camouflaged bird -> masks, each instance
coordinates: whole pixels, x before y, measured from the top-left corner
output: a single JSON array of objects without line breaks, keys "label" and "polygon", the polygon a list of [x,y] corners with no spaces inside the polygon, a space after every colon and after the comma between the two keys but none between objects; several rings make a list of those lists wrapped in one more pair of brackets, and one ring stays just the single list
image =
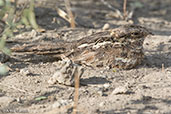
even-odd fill
[{"label": "camouflaged bird", "polygon": [[58,42],[49,44],[29,44],[24,46],[14,47],[13,46],[12,51],[17,52],[33,52],[33,54],[41,54],[46,55],[52,53],[55,55],[68,57],[70,59],[76,63],[89,65],[95,67],[103,67],[107,66],[111,68],[131,69],[132,68],[142,63],[144,57],[143,48],[143,44],[145,37],[152,33],[147,30],[147,29],[138,25],[125,25],[118,28],[113,29],[95,33],[89,36],[83,38],[79,40],[69,42],[62,40]]},{"label": "camouflaged bird", "polygon": [[144,40],[147,35],[152,34],[146,28],[136,25],[126,25],[118,28],[107,31],[103,33],[101,33],[103,36],[97,38],[92,36],[86,39],[82,39],[78,41],[77,45],[74,47],[76,47],[72,53],[73,55],[67,56],[70,58],[74,61],[77,62],[85,63],[96,67],[108,66],[111,68],[131,69],[132,68],[142,63],[144,57],[143,48],[143,44]]}]

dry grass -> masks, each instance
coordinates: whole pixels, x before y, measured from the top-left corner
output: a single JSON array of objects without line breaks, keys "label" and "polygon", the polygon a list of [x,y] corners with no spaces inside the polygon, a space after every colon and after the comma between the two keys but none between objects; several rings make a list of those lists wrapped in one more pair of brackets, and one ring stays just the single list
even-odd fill
[{"label": "dry grass", "polygon": [[56,6],[56,10],[59,16],[66,20],[66,21],[70,23],[70,27],[75,28],[76,26],[76,24],[74,16],[71,10],[71,8],[70,1],[68,0],[63,0],[65,1],[65,5],[66,9],[67,12],[66,12],[63,10],[57,7]]},{"label": "dry grass", "polygon": [[75,22],[75,20],[72,12],[71,9],[70,1],[68,0],[63,0],[65,1],[65,5],[67,12],[68,16],[70,19],[70,25],[73,29],[74,28],[76,27]]}]

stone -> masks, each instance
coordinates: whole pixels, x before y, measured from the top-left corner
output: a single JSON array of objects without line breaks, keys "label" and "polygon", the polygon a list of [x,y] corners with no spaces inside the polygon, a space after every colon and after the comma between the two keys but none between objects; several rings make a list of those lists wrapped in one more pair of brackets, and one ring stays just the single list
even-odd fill
[{"label": "stone", "polygon": [[60,84],[72,86],[74,86],[75,80],[75,78],[76,74],[79,78],[80,79],[82,75],[84,70],[83,71],[83,67],[78,65],[78,64],[73,63],[72,60],[71,60],[67,58],[63,59],[60,63],[60,67],[59,68],[50,79],[48,82],[50,84],[55,84],[56,82]]}]

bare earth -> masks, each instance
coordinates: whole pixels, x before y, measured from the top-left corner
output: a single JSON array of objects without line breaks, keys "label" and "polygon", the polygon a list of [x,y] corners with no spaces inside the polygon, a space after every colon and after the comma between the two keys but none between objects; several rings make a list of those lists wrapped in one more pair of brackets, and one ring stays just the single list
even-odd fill
[{"label": "bare earth", "polygon": [[[79,89],[78,114],[150,114],[171,114],[171,34],[171,0],[144,0],[138,3],[136,0],[128,0],[128,11],[131,11],[132,7],[137,7],[134,11],[132,21],[126,22],[117,18],[115,13],[101,2],[96,0],[73,0],[72,5],[73,11],[76,16],[76,20],[78,28],[74,29],[70,29],[68,23],[60,17],[52,7],[54,5],[65,10],[63,1],[50,0],[45,5],[44,1],[37,4],[35,9],[38,23],[41,27],[47,30],[43,33],[38,33],[33,30],[22,33],[17,35],[8,41],[7,46],[11,47],[20,43],[45,42],[53,42],[57,40],[57,38],[61,38],[65,40],[77,40],[89,35],[102,29],[105,24],[110,24],[109,28],[114,28],[121,25],[132,23],[139,24],[147,28],[155,34],[146,38],[144,44],[145,59],[142,65],[130,70],[122,70],[102,68],[98,69],[85,68],[85,71],[80,81],[81,85]],[[59,114],[72,113],[74,100],[74,87],[57,84],[52,85],[48,83],[48,81],[56,71],[59,65],[57,58],[49,59],[49,57],[45,63],[42,56],[28,56],[27,54],[19,53],[12,53],[13,59],[5,63],[10,67],[9,73],[5,76],[0,76],[0,114],[11,113],[26,113],[31,114],[35,113],[39,114],[43,113],[48,114]],[[108,3],[122,11],[122,0],[108,0]],[[31,57],[34,61],[29,61]]]}]

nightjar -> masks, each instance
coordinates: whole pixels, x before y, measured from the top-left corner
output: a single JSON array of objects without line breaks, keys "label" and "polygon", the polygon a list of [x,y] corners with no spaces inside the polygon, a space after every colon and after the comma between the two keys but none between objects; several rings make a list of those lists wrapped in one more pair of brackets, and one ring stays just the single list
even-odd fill
[{"label": "nightjar", "polygon": [[144,57],[143,48],[143,44],[145,37],[151,34],[153,34],[147,30],[147,29],[138,25],[125,25],[118,28],[113,29],[109,30],[103,30],[99,32],[96,32],[88,36],[84,37],[79,40],[73,41],[58,40],[57,42],[45,43],[41,44],[41,42],[38,42],[30,44],[26,44],[24,45],[11,48],[12,52],[29,52],[30,54],[37,55],[49,55],[50,57],[51,58],[55,56],[62,59],[62,57],[67,57],[73,61],[74,62],[80,64],[85,64],[89,66],[96,67],[104,67],[108,66],[109,68],[113,68],[130,69],[142,63]]},{"label": "nightjar", "polygon": [[96,67],[101,67],[108,66],[111,68],[130,69],[142,63],[144,57],[143,48],[143,43],[146,36],[152,34],[151,32],[150,32],[145,28],[138,25],[125,25],[118,28],[103,32],[97,34],[101,34],[101,36],[88,38],[86,40],[84,39],[78,41],[78,44],[74,50],[73,53],[78,53],[73,56],[69,56],[73,61],[87,64]]}]

